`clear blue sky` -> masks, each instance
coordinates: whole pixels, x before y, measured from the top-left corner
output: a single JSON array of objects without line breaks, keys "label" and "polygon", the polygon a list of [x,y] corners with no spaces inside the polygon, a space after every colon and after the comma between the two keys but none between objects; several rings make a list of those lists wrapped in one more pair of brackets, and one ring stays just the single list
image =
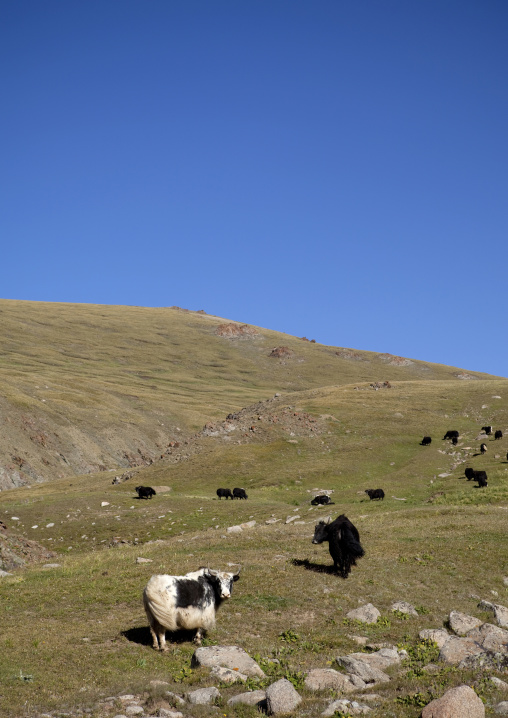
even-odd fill
[{"label": "clear blue sky", "polygon": [[336,345],[391,353],[507,376],[508,174],[508,1],[499,0],[54,0],[3,0],[0,6],[0,138],[0,236],[2,244],[1,297],[47,301],[186,307]]}]

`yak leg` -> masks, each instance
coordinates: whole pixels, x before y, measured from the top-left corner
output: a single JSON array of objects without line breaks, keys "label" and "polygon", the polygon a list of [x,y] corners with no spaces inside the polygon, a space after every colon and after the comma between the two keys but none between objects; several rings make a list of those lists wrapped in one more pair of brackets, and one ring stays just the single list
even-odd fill
[{"label": "yak leg", "polygon": [[206,632],[204,628],[198,628],[194,637],[193,641],[196,645],[200,646],[202,642],[202,640]]},{"label": "yak leg", "polygon": [[159,650],[163,652],[167,652],[168,650],[165,637],[166,629],[160,624],[154,620],[154,622],[150,624],[150,632],[152,637],[154,650]]}]

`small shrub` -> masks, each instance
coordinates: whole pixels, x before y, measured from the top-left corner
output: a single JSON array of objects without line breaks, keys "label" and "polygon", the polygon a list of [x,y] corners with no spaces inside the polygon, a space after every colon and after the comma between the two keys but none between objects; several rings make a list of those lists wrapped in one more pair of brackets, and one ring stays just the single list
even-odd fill
[{"label": "small shrub", "polygon": [[418,692],[413,694],[408,694],[404,696],[400,696],[395,699],[396,702],[407,706],[423,707],[427,705],[429,701],[428,697],[421,693]]},{"label": "small shrub", "polygon": [[290,643],[298,642],[300,640],[300,636],[295,632],[291,629],[289,629],[279,634],[278,639]]}]

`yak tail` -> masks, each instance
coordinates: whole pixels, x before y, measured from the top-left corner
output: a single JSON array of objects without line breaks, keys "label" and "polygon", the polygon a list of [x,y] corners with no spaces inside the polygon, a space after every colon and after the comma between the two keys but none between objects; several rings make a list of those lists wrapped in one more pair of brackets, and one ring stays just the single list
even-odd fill
[{"label": "yak tail", "polygon": [[350,527],[346,525],[341,527],[342,539],[344,545],[348,553],[355,558],[361,558],[365,553],[363,548],[360,543],[356,538]]}]

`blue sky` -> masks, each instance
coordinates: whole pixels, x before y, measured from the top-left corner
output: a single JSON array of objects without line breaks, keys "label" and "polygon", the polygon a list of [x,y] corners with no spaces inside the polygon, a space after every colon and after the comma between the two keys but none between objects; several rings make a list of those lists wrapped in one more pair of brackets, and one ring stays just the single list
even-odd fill
[{"label": "blue sky", "polygon": [[182,306],[336,345],[385,352],[507,376],[508,78],[508,3],[504,0],[180,0],[3,0],[0,9],[0,89],[1,93],[0,228],[3,261],[0,297],[17,299],[151,306]]}]

